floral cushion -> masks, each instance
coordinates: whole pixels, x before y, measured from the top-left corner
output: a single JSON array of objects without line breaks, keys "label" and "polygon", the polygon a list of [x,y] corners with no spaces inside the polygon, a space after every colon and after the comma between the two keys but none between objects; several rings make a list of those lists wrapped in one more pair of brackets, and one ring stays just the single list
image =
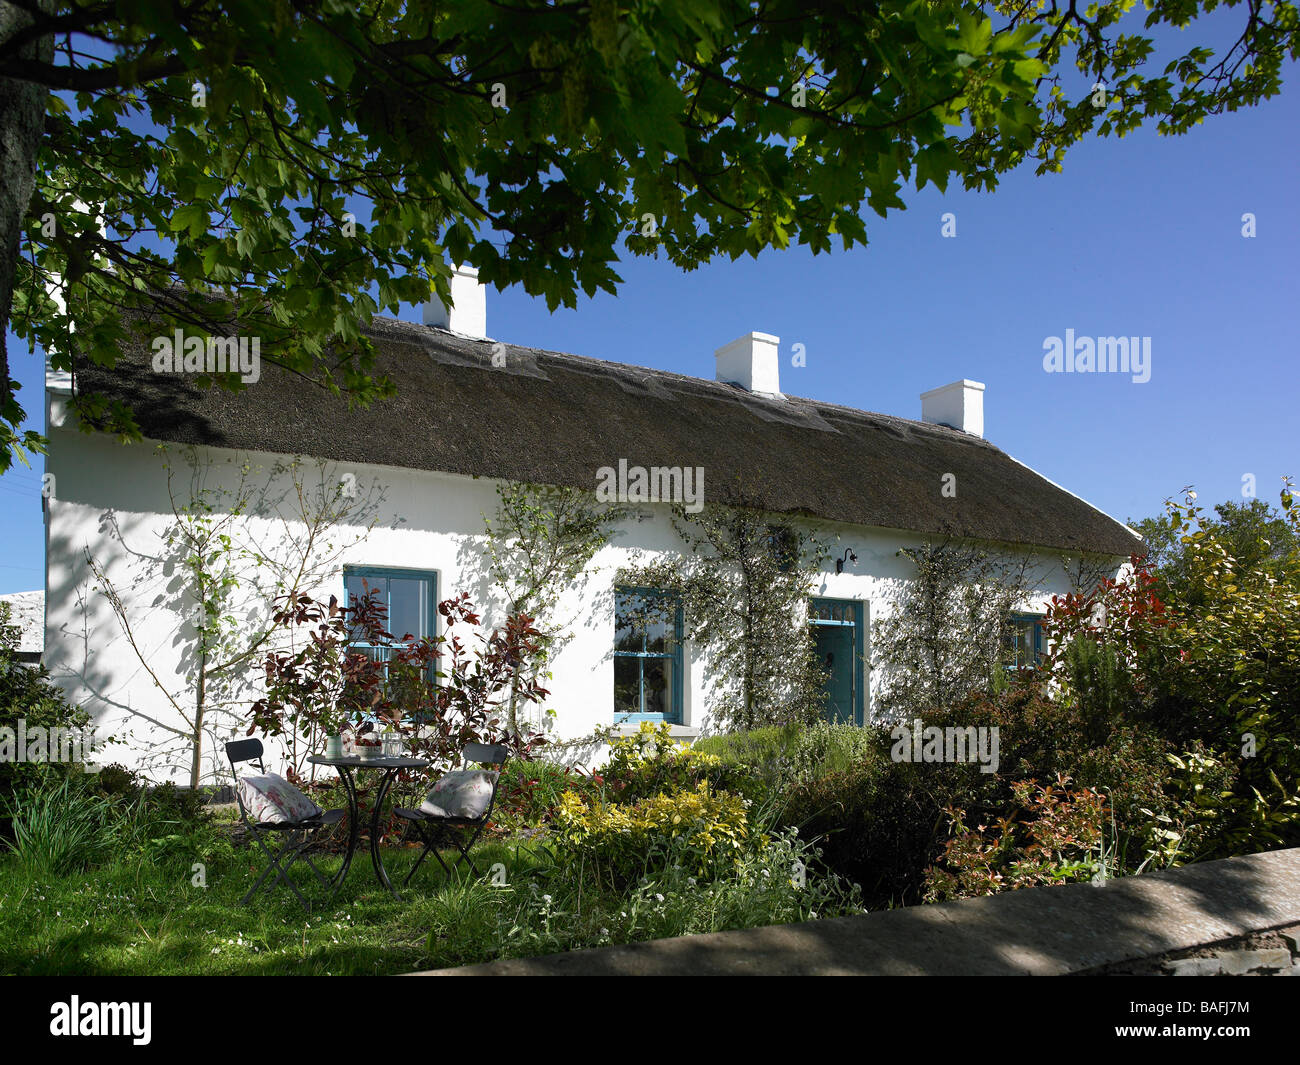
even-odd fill
[{"label": "floral cushion", "polygon": [[421,811],[434,816],[470,820],[480,819],[486,814],[490,804],[498,772],[483,770],[457,770],[446,774],[437,781],[420,807]]},{"label": "floral cushion", "polygon": [[285,823],[296,822],[320,815],[323,811],[317,804],[281,776],[274,774],[257,775],[250,774],[239,778],[237,785],[239,796],[251,820],[264,823]]}]

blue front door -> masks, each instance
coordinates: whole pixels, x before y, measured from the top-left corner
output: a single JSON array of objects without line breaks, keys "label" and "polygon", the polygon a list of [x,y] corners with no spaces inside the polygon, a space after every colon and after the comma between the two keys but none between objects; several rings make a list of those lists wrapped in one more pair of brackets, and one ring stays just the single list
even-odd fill
[{"label": "blue front door", "polygon": [[827,674],[823,686],[824,715],[831,723],[863,724],[863,704],[861,678],[863,631],[861,601],[814,599],[811,604],[810,621],[813,627],[814,651],[818,661]]}]

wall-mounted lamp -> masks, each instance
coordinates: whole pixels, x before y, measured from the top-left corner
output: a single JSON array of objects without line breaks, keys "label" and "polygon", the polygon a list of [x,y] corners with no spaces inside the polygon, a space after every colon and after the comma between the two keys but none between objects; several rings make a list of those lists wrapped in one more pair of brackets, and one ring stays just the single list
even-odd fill
[{"label": "wall-mounted lamp", "polygon": [[856,555],[851,548],[846,548],[843,556],[835,561],[836,574],[842,573],[847,560],[856,563],[858,560]]}]

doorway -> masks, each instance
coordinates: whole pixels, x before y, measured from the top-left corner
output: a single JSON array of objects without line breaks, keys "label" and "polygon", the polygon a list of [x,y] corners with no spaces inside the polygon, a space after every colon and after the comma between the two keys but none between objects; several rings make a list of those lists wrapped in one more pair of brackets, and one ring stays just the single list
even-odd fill
[{"label": "doorway", "polygon": [[862,671],[864,639],[863,602],[855,600],[816,599],[811,600],[809,619],[813,629],[814,652],[819,663],[828,672],[823,684],[824,716],[829,722],[862,725],[864,721],[864,697]]}]

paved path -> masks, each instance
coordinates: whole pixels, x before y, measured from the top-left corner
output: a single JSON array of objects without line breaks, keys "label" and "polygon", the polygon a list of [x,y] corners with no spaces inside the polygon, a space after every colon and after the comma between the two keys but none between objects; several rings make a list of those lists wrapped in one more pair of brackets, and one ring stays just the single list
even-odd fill
[{"label": "paved path", "polygon": [[501,961],[416,975],[1009,975],[1064,975],[1192,949],[1300,923],[1300,852],[1300,848],[1262,853],[1113,881],[1101,886],[1078,884],[1020,890],[989,897],[796,924],[684,937],[531,958]]}]

